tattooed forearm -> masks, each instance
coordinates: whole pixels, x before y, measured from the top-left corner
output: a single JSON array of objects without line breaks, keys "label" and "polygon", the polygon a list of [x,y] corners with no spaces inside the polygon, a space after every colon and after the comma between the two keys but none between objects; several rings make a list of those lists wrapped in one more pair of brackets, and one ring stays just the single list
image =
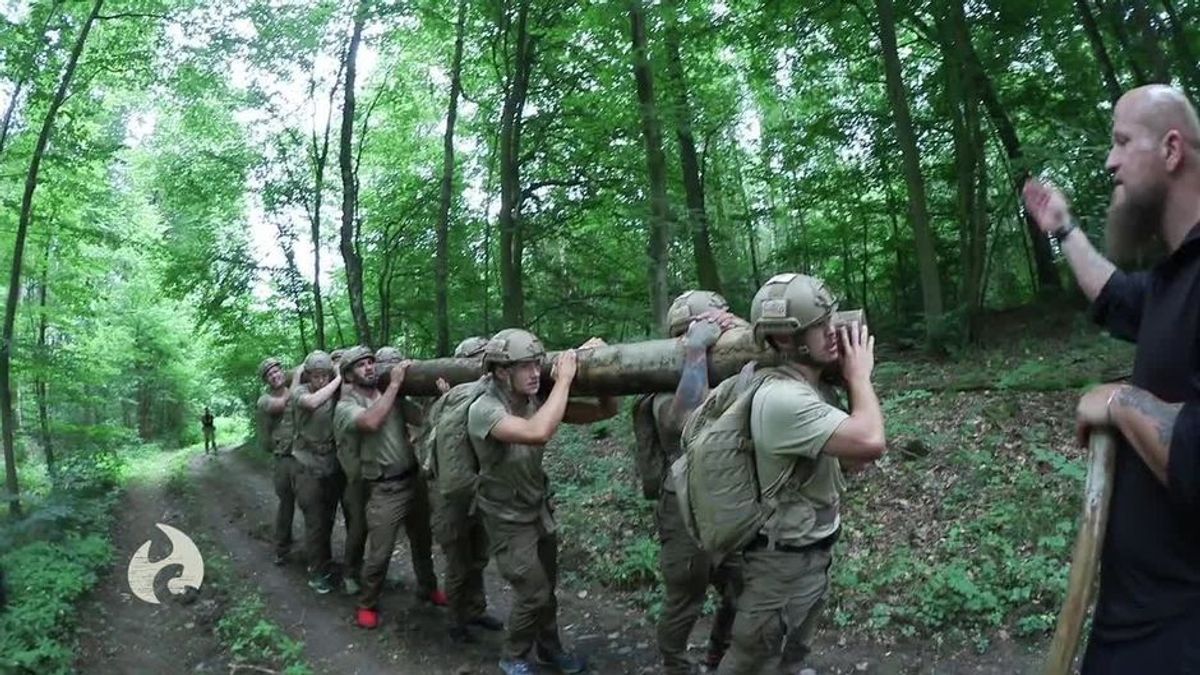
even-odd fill
[{"label": "tattooed forearm", "polygon": [[1114,423],[1144,463],[1162,484],[1167,485],[1170,447],[1175,424],[1182,405],[1166,403],[1147,391],[1131,386],[1125,386],[1120,389],[1112,402],[1109,413]]},{"label": "tattooed forearm", "polygon": [[670,412],[674,422],[681,430],[683,418],[702,403],[709,390],[706,349],[686,349],[684,363],[679,384],[675,392],[675,396]]},{"label": "tattooed forearm", "polygon": [[1123,387],[1118,395],[1118,402],[1124,407],[1145,417],[1151,424],[1159,444],[1165,447],[1169,447],[1175,423],[1182,405],[1165,403],[1147,391],[1133,387]]}]

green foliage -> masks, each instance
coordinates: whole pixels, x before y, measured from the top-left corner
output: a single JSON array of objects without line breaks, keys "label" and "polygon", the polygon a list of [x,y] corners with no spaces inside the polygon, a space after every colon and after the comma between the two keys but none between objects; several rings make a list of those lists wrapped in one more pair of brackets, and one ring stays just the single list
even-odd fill
[{"label": "green foliage", "polygon": [[[564,426],[547,452],[546,460],[556,503],[560,505],[556,513],[560,528],[561,566],[575,575],[585,584],[598,584],[616,589],[656,591],[659,586],[658,544],[653,521],[653,503],[642,498],[633,466],[631,429],[624,422],[628,416],[619,416],[610,421],[582,429]],[[639,597],[639,603],[648,606],[657,600],[655,592]]]},{"label": "green foliage", "polygon": [[[873,499],[852,491],[844,522],[852,548],[850,556],[839,555],[833,570],[836,602],[835,623],[845,628],[865,619],[868,626],[922,639],[942,633],[984,640],[990,632],[1009,626],[1016,635],[1041,634],[1051,627],[1066,588],[1067,562],[1073,538],[1083,463],[1047,449],[1045,429],[1033,425],[1014,449],[998,435],[987,436],[979,445],[960,435],[952,440],[944,469],[957,480],[937,498],[934,521],[902,523],[909,538],[891,536],[875,543],[884,526],[862,509]],[[906,466],[894,466],[902,481],[931,470],[926,460]],[[1033,461],[1020,457],[1027,452]]]},{"label": "green foliage", "polygon": [[[79,489],[61,490],[32,501],[29,514],[21,519],[0,524],[0,569],[5,570],[9,605],[0,615],[0,672],[68,673],[73,671],[74,652],[72,644],[78,616],[75,605],[93,587],[102,571],[111,561],[112,553],[108,532],[112,522],[111,511],[116,499],[110,491],[115,475],[92,472],[73,476],[71,483]],[[84,482],[89,477],[96,480],[100,485]]]},{"label": "green foliage", "polygon": [[249,664],[284,664],[284,672],[290,675],[304,675],[312,672],[302,661],[303,643],[291,639],[277,625],[266,618],[262,598],[252,592],[247,592],[225,611],[216,628],[219,638],[226,644],[237,661]]}]

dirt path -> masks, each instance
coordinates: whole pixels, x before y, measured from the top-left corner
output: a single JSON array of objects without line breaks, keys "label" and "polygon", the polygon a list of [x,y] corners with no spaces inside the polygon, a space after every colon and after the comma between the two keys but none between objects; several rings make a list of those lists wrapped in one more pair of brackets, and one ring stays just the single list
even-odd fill
[{"label": "dirt path", "polygon": [[[407,545],[399,546],[389,573],[395,583],[383,597],[384,626],[368,633],[352,625],[353,599],[337,591],[321,597],[308,589],[300,557],[283,567],[273,566],[270,533],[276,499],[266,468],[235,452],[223,450],[215,460],[198,456],[192,463],[193,499],[186,501],[166,493],[162,486],[134,485],[124,497],[114,541],[115,559],[109,574],[85,605],[77,670],[82,673],[157,673],[232,672],[230,661],[213,634],[214,623],[230,599],[210,585],[202,587],[198,598],[186,605],[172,599],[155,606],[134,598],[124,577],[130,556],[147,539],[154,538],[151,559],[161,558],[168,544],[153,525],[162,521],[186,532],[203,534],[228,556],[232,573],[262,594],[269,617],[304,644],[305,658],[317,673],[361,674],[388,673],[439,674],[495,673],[501,635],[481,633],[479,644],[462,646],[447,640],[445,611],[417,601],[406,589],[413,586]],[[565,642],[588,657],[594,673],[641,675],[658,671],[653,629],[647,617],[604,589],[560,589],[560,622]],[[819,636],[811,666],[821,675],[837,673],[1009,674],[1036,671],[1037,653],[1014,642],[998,643],[984,656],[969,650],[920,643],[889,648],[871,644],[847,644],[828,629]],[[485,573],[492,614],[506,618],[511,602],[511,591],[492,567]],[[334,534],[335,559],[341,550],[344,531],[339,525]],[[692,635],[697,642],[708,633],[703,624]],[[303,517],[298,511],[295,524],[298,539]],[[170,597],[160,588],[159,598]]]},{"label": "dirt path", "polygon": [[[270,616],[291,633],[304,640],[307,659],[319,673],[495,673],[501,635],[480,633],[479,644],[462,646],[447,640],[445,611],[419,602],[401,586],[387,591],[381,601],[385,622],[379,631],[365,632],[352,625],[353,599],[337,592],[321,597],[307,589],[301,562],[292,562],[280,569],[272,564],[270,532],[276,498],[265,470],[235,453],[222,453],[218,460],[197,463],[198,501],[205,526],[228,553],[238,574],[257,586],[266,601]],[[589,594],[586,601],[560,591],[560,622],[565,643],[587,655],[595,673],[651,673],[656,662],[652,629],[640,614]],[[491,612],[499,617],[506,617],[511,604],[511,591],[497,575],[493,564],[485,573]],[[413,587],[407,545],[399,545],[388,574],[404,587]],[[334,554],[340,552],[344,531],[339,525],[334,534]],[[295,524],[298,536],[302,518],[298,512]]]},{"label": "dirt path", "polygon": [[113,542],[114,558],[112,566],[80,609],[82,615],[76,666],[77,672],[107,675],[123,673],[228,672],[227,660],[213,632],[213,625],[219,616],[219,607],[209,588],[202,584],[198,595],[185,604],[165,590],[165,583],[170,574],[160,574],[156,591],[161,604],[148,604],[133,595],[127,581],[127,567],[134,552],[147,540],[152,540],[150,558],[157,561],[168,552],[169,544],[165,536],[155,527],[156,523],[168,524],[186,533],[195,528],[161,485],[135,484],[128,489],[120,504]]}]

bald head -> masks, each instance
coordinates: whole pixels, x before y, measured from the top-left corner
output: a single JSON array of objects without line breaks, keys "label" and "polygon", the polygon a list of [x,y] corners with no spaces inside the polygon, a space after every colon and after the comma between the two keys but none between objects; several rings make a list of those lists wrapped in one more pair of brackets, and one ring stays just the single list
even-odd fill
[{"label": "bald head", "polygon": [[1152,84],[1133,89],[1123,95],[1117,104],[1115,115],[1126,118],[1128,122],[1141,125],[1160,138],[1174,129],[1183,137],[1183,141],[1194,149],[1200,149],[1200,120],[1194,107],[1183,92],[1174,87],[1161,84]]}]

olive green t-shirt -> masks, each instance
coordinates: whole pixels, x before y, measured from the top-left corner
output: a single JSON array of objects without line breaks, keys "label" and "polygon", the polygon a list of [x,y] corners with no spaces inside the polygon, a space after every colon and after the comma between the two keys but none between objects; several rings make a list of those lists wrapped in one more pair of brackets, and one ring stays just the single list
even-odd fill
[{"label": "olive green t-shirt", "polygon": [[338,466],[335,453],[333,416],[335,405],[332,397],[314,410],[306,410],[299,404],[300,398],[314,392],[309,384],[303,383],[292,389],[290,406],[293,411],[294,434],[293,453],[299,463],[321,475],[329,475],[336,472]]},{"label": "olive green t-shirt", "polygon": [[266,450],[277,456],[287,456],[292,454],[293,430],[291,405],[291,399],[286,403],[284,411],[278,414],[268,413],[268,407],[274,397],[269,393],[265,393],[257,400],[257,411],[260,440]]},{"label": "olive green t-shirt", "polygon": [[836,401],[831,394],[824,394],[806,380],[800,371],[790,366],[783,366],[775,370],[779,376],[770,378],[761,385],[752,400],[750,426],[754,447],[758,474],[764,499],[777,501],[777,510],[763,527],[763,532],[783,544],[801,546],[818,541],[834,533],[839,527],[839,496],[845,485],[838,459],[822,452],[827,441],[848,415],[829,401]]},{"label": "olive green t-shirt", "polygon": [[542,468],[544,447],[501,443],[490,435],[492,428],[509,414],[528,419],[534,415],[540,406],[540,400],[527,399],[522,403],[512,403],[493,380],[468,410],[468,435],[479,462],[480,468],[477,504],[483,512],[498,519],[516,522],[533,522],[548,516],[547,493],[548,480]]},{"label": "olive green t-shirt", "polygon": [[362,478],[370,480],[392,477],[415,470],[416,459],[408,436],[402,411],[405,404],[404,398],[397,398],[380,429],[373,433],[360,431],[356,425],[356,420],[380,395],[366,396],[353,387],[344,391],[335,413],[335,426],[338,442],[338,457],[348,477],[354,479],[361,473]]}]

